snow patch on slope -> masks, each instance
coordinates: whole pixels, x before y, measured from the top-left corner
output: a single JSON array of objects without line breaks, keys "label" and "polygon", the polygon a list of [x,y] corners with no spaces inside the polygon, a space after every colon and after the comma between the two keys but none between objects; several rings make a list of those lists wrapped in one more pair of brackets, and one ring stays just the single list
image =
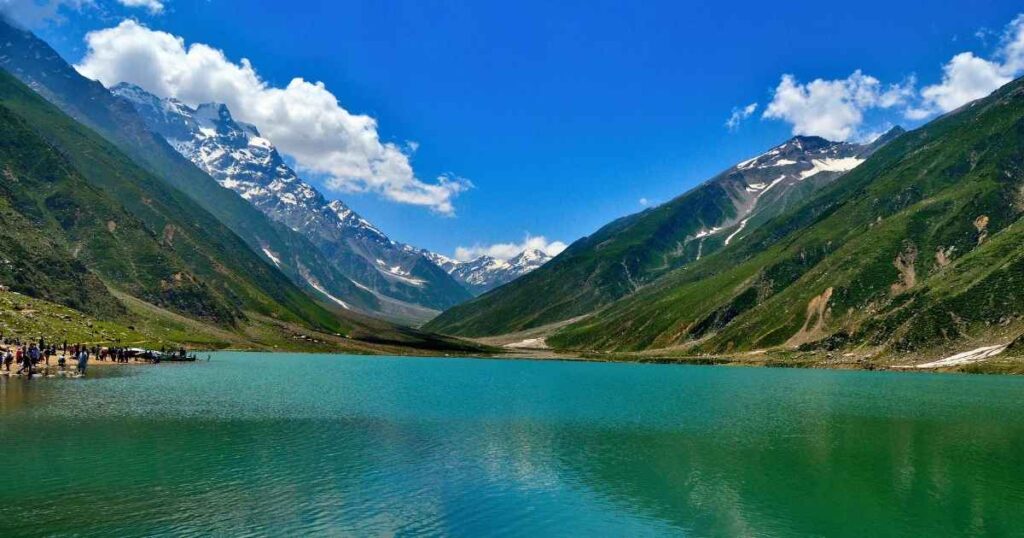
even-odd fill
[{"label": "snow patch on slope", "polygon": [[282,266],[281,265],[280,259],[275,255],[267,248],[263,246],[262,250],[265,255],[278,267]]},{"label": "snow patch on slope", "polygon": [[314,280],[307,277],[306,279],[311,287],[325,296],[329,299],[338,304],[347,310],[350,310],[350,308],[345,302],[331,294]]},{"label": "snow patch on slope", "polygon": [[800,177],[801,181],[822,172],[847,172],[859,166],[865,160],[855,157],[847,157],[845,158],[836,158],[814,159],[811,162],[813,166],[811,169],[801,172]]}]

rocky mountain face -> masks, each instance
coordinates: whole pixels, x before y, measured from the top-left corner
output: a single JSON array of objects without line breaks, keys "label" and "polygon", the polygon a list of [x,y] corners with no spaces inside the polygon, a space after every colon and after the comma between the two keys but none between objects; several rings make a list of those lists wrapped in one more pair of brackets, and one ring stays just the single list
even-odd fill
[{"label": "rocky mountain face", "polygon": [[[470,294],[455,279],[424,256],[418,249],[392,240],[340,201],[329,201],[315,188],[301,179],[285,161],[270,141],[260,135],[256,127],[235,120],[226,106],[221,104],[203,104],[193,108],[173,98],[159,98],[134,85],[121,84],[110,89],[114,94],[131,103],[152,130],[165,138],[170,145],[225,187],[234,191],[269,217],[309,239],[336,268],[362,288],[373,292],[381,301],[381,311],[388,316],[423,319],[470,298]],[[278,263],[276,253],[264,248],[264,253],[273,263]],[[345,298],[330,297],[340,303]]]},{"label": "rocky mountain face", "polygon": [[425,256],[447,272],[475,296],[480,295],[510,282],[540,267],[553,258],[547,254],[537,249],[527,249],[511,259],[503,260],[485,255],[466,262],[462,262],[432,252],[424,251]]},{"label": "rocky mountain face", "polygon": [[739,163],[666,204],[612,222],[590,236],[579,240],[546,265],[496,291],[447,311],[427,325],[431,330],[474,336],[486,336],[518,331],[585,315],[636,291],[667,273],[694,262],[732,244],[743,242],[750,233],[859,165],[875,151],[903,132],[897,127],[871,144],[832,142],[821,138],[797,136],[758,156]]}]

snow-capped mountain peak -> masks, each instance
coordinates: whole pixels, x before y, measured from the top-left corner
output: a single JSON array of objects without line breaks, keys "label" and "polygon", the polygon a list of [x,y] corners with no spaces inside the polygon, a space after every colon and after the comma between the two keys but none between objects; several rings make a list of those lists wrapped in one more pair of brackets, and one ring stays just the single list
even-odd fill
[{"label": "snow-capped mountain peak", "polygon": [[337,266],[338,270],[359,285],[385,297],[436,310],[444,309],[469,298],[470,294],[447,273],[428,261],[418,249],[394,241],[340,200],[328,201],[316,188],[302,180],[284,160],[270,140],[262,136],[255,126],[236,120],[227,106],[220,103],[205,103],[193,108],[175,99],[161,99],[134,85],[120,84],[110,89],[113,93],[129,101],[143,117],[150,129],[163,136],[169,144],[225,187],[234,191],[273,219],[304,235]]},{"label": "snow-capped mountain peak", "polygon": [[512,281],[534,270],[553,258],[538,249],[527,249],[510,259],[505,260],[483,255],[468,261],[459,261],[433,252],[423,251],[424,256],[443,269],[472,292],[478,295]]},{"label": "snow-capped mountain peak", "polygon": [[762,154],[739,163],[712,180],[729,192],[737,213],[723,222],[709,223],[686,238],[686,242],[699,241],[697,260],[702,256],[704,242],[713,236],[722,237],[724,245],[741,240],[748,231],[747,224],[752,218],[781,212],[787,206],[790,194],[809,181],[819,186],[832,181],[863,163],[870,154],[887,141],[903,132],[898,126],[870,144],[831,141],[815,136],[796,136]]}]

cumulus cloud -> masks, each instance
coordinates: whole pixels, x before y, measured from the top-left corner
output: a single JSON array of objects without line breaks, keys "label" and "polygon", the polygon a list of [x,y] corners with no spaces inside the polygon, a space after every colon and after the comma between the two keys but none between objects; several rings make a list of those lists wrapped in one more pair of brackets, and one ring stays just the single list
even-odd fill
[{"label": "cumulus cloud", "polygon": [[325,177],[329,188],[342,192],[374,193],[395,202],[424,206],[444,215],[454,215],[453,198],[472,187],[468,181],[453,175],[444,175],[431,182],[422,181],[416,176],[404,147],[413,148],[417,146],[380,141],[376,120],[368,115],[354,114],[345,109],[323,83],[294,78],[284,87],[276,87],[263,80],[249,60],[230,61],[221,50],[202,43],[185,44],[184,39],[166,32],[153,30],[135,21],[127,20],[114,27],[92,32],[86,35],[87,52],[77,68],[82,74],[110,86],[122,81],[134,83],[160,96],[172,96],[192,105],[207,102],[224,102],[238,119],[255,125],[285,153],[294,158],[300,170]]},{"label": "cumulus cloud", "polygon": [[996,89],[1012,80],[1011,76],[1005,75],[1001,66],[994,62],[977,57],[971,51],[955,55],[943,68],[942,82],[922,89],[923,106],[907,109],[907,116],[912,119],[921,119],[935,112],[945,112],[953,110],[969,102],[986,96]]},{"label": "cumulus cloud", "polygon": [[1009,24],[1004,32],[1000,51],[998,53],[998,58],[1002,61],[1003,69],[1012,74],[1020,74],[1024,69],[1024,14],[1020,14]]},{"label": "cumulus cloud", "polygon": [[472,247],[456,247],[455,259],[463,262],[470,261],[485,255],[501,260],[508,260],[527,250],[539,250],[551,256],[556,256],[567,248],[566,243],[559,241],[548,241],[544,236],[532,236],[528,234],[522,243],[501,243],[489,245],[476,245]]},{"label": "cumulus cloud", "polygon": [[127,7],[138,8],[144,8],[152,14],[157,14],[163,12],[164,8],[164,3],[159,0],[115,0],[120,4]]},{"label": "cumulus cloud", "polygon": [[864,120],[864,113],[871,109],[886,109],[905,103],[913,95],[914,80],[910,79],[900,84],[883,85],[878,79],[858,70],[845,79],[831,80],[816,79],[808,83],[801,83],[792,74],[783,75],[771,101],[766,108],[763,117],[769,119],[778,119],[791,123],[793,135],[814,135],[837,141],[843,141],[854,137]]},{"label": "cumulus cloud", "polygon": [[649,205],[650,204],[650,200],[649,199],[645,197],[641,197],[638,202],[640,205],[645,207]]},{"label": "cumulus cloud", "polygon": [[[858,70],[845,79],[817,79],[804,84],[791,74],[783,75],[761,117],[781,120],[791,124],[793,134],[816,135],[835,140],[867,140],[878,132],[877,126],[864,130],[865,114],[872,110],[894,109],[910,120],[924,120],[936,114],[952,111],[971,101],[984,97],[1024,73],[1024,14],[1020,14],[999,33],[984,29],[975,34],[983,43],[998,35],[998,46],[988,58],[971,52],[963,52],[954,56],[943,66],[941,82],[916,90],[916,78],[910,77],[900,83],[886,85],[877,79]],[[726,124],[731,130],[743,120],[746,109],[735,108]]]},{"label": "cumulus cloud", "polygon": [[963,52],[956,55],[944,66],[942,79],[939,83],[925,87],[921,92],[921,103],[907,109],[906,116],[911,119],[924,119],[934,114],[952,111],[972,101],[986,96],[998,88],[1024,73],[1024,14],[1017,16],[1003,31],[998,49],[991,59],[982,58],[971,52]]},{"label": "cumulus cloud", "polygon": [[93,4],[92,0],[0,0],[0,14],[26,28],[35,28],[50,23],[62,21],[62,10],[77,10]]},{"label": "cumulus cloud", "polygon": [[754,114],[758,107],[758,103],[754,102],[742,108],[738,107],[733,108],[732,113],[725,123],[725,126],[731,131],[735,131],[742,122]]}]

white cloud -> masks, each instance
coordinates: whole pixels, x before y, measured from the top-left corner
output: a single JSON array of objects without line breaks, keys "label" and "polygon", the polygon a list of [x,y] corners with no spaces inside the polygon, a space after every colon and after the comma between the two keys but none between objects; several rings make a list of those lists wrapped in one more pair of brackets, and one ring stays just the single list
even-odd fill
[{"label": "white cloud", "polygon": [[1002,66],[1005,72],[1011,76],[1018,75],[1024,70],[1024,14],[1020,14],[1008,25],[1004,32],[1000,49],[996,55],[1002,62]]},{"label": "white cloud", "polygon": [[732,113],[725,123],[725,126],[731,131],[735,131],[741,122],[752,116],[758,107],[758,103],[755,102],[741,108],[737,107],[733,108]]},{"label": "white cloud", "polygon": [[[845,79],[828,80],[817,79],[805,84],[790,74],[783,75],[762,117],[782,120],[791,124],[793,134],[817,135],[833,140],[870,139],[879,129],[863,129],[866,112],[875,109],[897,109],[908,119],[917,121],[958,108],[969,102],[986,96],[1001,86],[1024,74],[1024,14],[1020,14],[999,33],[983,29],[974,35],[984,43],[991,36],[999,36],[998,47],[988,59],[971,52],[958,53],[943,66],[941,82],[916,91],[916,78],[910,77],[901,83],[884,85],[877,79],[858,70]],[[732,129],[742,121],[745,109],[736,108],[725,125]]]},{"label": "white cloud", "polygon": [[165,6],[162,1],[158,0],[115,0],[120,4],[127,7],[138,8],[144,8],[152,14],[157,14],[163,12]]},{"label": "white cloud", "polygon": [[771,101],[763,114],[763,118],[783,120],[791,124],[793,135],[814,135],[837,141],[847,140],[855,136],[864,120],[864,113],[871,109],[886,109],[905,103],[913,93],[914,80],[910,79],[900,84],[883,85],[877,78],[867,75],[858,70],[845,79],[831,80],[816,79],[806,84],[800,83],[792,74],[783,75]]},{"label": "white cloud", "polygon": [[403,145],[380,141],[376,120],[370,116],[350,113],[321,82],[312,83],[296,77],[284,87],[276,87],[263,80],[247,58],[236,63],[229,60],[222,51],[202,43],[185,44],[184,39],[165,32],[152,30],[134,21],[126,20],[115,27],[92,32],[86,35],[87,53],[77,68],[80,72],[109,86],[124,81],[134,83],[158,95],[176,97],[192,105],[212,101],[226,103],[238,119],[255,125],[285,153],[294,158],[299,170],[325,176],[329,188],[345,192],[372,192],[396,202],[424,206],[444,215],[454,214],[453,198],[471,187],[469,181],[446,174],[429,183],[417,179]]},{"label": "white cloud", "polygon": [[63,21],[62,12],[68,10],[77,10],[93,4],[93,0],[0,0],[0,13],[17,23],[28,28],[36,28],[43,25]]},{"label": "white cloud", "polygon": [[969,102],[986,96],[999,87],[1013,79],[1009,76],[1003,75],[1001,67],[995,63],[975,56],[969,51],[955,56],[943,67],[943,78],[941,83],[923,88],[921,92],[924,103],[922,107],[911,108],[907,112],[908,117],[915,119],[926,117],[933,112],[945,112],[953,110]]},{"label": "white cloud", "polygon": [[639,199],[638,203],[642,206],[646,207],[650,204],[650,200],[645,197],[643,197]]},{"label": "white cloud", "polygon": [[489,245],[476,245],[472,247],[457,247],[455,253],[455,259],[463,262],[470,261],[485,255],[502,260],[508,260],[529,249],[539,250],[551,256],[556,256],[567,248],[566,243],[559,241],[548,241],[544,236],[530,236],[528,233],[523,242],[519,243],[501,243]]},{"label": "white cloud", "polygon": [[963,52],[956,55],[943,67],[943,76],[941,82],[923,88],[921,92],[921,103],[908,109],[904,114],[911,119],[924,119],[934,114],[952,111],[971,101],[984,97],[1024,72],[1024,14],[1018,16],[1005,28],[1000,40],[1000,44],[992,59],[982,58],[971,52]]}]

